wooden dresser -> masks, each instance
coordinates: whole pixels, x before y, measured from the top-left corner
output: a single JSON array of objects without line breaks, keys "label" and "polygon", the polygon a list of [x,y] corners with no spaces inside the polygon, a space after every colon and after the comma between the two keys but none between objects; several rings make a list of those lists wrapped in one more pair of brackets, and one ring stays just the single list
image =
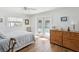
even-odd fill
[{"label": "wooden dresser", "polygon": [[63,31],[54,30],[50,30],[50,42],[61,46],[64,47],[71,49],[75,51],[79,51],[79,33],[75,32],[71,32]]},{"label": "wooden dresser", "polygon": [[62,40],[63,36],[62,38],[62,32],[61,31],[51,30],[50,33],[50,42],[53,43],[57,44],[62,46]]}]

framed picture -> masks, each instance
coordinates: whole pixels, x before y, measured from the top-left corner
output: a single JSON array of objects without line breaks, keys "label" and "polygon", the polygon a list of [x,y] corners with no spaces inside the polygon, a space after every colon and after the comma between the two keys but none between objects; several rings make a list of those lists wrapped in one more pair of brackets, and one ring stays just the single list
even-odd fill
[{"label": "framed picture", "polygon": [[3,18],[0,18],[0,22],[3,22]]},{"label": "framed picture", "polygon": [[25,19],[25,25],[29,25],[29,19]]},{"label": "framed picture", "polygon": [[67,17],[61,17],[61,21],[67,21]]}]

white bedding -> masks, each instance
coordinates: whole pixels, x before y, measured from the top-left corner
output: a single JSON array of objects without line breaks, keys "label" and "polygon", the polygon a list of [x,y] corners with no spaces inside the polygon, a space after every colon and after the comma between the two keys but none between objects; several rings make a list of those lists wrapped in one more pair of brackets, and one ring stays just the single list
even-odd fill
[{"label": "white bedding", "polygon": [[3,51],[1,52],[6,51],[8,50],[8,44],[10,43],[8,43],[10,39],[11,38],[15,38],[17,43],[16,44],[14,50],[15,51],[16,51],[34,42],[34,37],[33,33],[24,31],[12,31],[14,32],[10,32],[6,33],[8,32],[3,33],[6,37],[6,39],[1,39],[0,42],[0,51]]}]

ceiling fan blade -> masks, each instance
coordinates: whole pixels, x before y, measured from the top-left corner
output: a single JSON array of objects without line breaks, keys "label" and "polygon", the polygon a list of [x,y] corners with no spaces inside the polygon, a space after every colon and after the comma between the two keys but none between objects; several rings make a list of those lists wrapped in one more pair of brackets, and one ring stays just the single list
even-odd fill
[{"label": "ceiling fan blade", "polygon": [[24,10],[35,10],[37,9],[33,8],[24,7]]}]

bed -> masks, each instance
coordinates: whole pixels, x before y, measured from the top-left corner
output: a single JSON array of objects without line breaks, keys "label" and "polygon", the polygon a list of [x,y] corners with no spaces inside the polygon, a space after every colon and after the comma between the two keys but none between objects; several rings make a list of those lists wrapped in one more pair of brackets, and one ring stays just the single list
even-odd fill
[{"label": "bed", "polygon": [[6,52],[8,49],[10,38],[15,38],[16,40],[16,44],[14,48],[14,51],[20,50],[22,48],[30,44],[34,43],[35,39],[34,41],[34,36],[32,32],[20,31],[19,31],[15,30],[17,31],[12,31],[8,32],[10,31],[2,33],[3,35],[4,33],[5,38],[1,39],[0,37],[0,52]]}]

